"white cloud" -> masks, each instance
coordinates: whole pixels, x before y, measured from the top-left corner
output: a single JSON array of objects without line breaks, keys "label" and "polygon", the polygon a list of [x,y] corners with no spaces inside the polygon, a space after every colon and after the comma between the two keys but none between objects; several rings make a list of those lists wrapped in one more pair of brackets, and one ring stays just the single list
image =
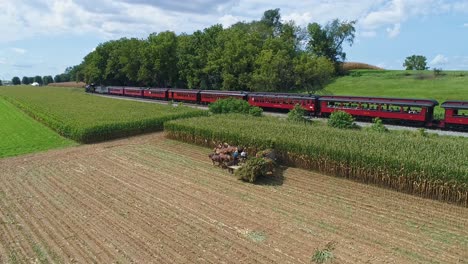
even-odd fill
[{"label": "white cloud", "polygon": [[14,47],[10,49],[13,50],[15,53],[20,54],[24,54],[28,51],[27,50],[20,48],[19,48]]},{"label": "white cloud", "polygon": [[365,0],[337,0],[333,1],[323,0],[300,1],[282,0],[273,1],[269,0],[196,0],[190,1],[156,0],[41,0],[2,0],[2,14],[0,18],[0,30],[2,34],[1,42],[9,41],[38,36],[47,36],[63,34],[85,35],[90,33],[100,37],[108,38],[129,37],[146,37],[149,33],[170,30],[177,32],[190,32],[210,26],[217,22],[227,26],[240,21],[248,21],[260,18],[265,10],[279,7],[284,21],[294,20],[298,25],[304,26],[311,22],[325,23],[335,18],[343,20],[358,20],[357,31],[363,37],[375,37],[378,33],[386,30],[390,37],[396,37],[406,21],[414,17],[429,17],[434,14],[446,12],[468,12],[468,0]]},{"label": "white cloud", "polygon": [[444,65],[448,63],[449,62],[448,58],[441,54],[436,55],[434,58],[433,58],[429,64],[433,66]]},{"label": "white cloud", "polygon": [[451,0],[391,0],[377,3],[373,6],[369,6],[369,9],[367,13],[363,15],[359,21],[361,27],[365,30],[373,30],[385,28],[389,35],[389,37],[395,37],[399,35],[402,24],[411,18],[426,18],[437,14],[454,12],[452,13],[461,13],[468,12],[468,1],[466,0],[457,1]]},{"label": "white cloud", "polygon": [[375,37],[377,35],[376,31],[364,31],[359,34],[359,35],[363,37],[370,38]]},{"label": "white cloud", "polygon": [[464,23],[463,26],[464,27],[468,27],[468,23]]},{"label": "white cloud", "polygon": [[238,22],[246,20],[240,17],[229,15],[225,15],[220,18],[219,18],[218,22],[222,24],[224,28],[226,28]]},{"label": "white cloud", "polygon": [[1,58],[0,56],[0,64],[6,64],[6,59],[5,58]]},{"label": "white cloud", "polygon": [[387,33],[390,38],[394,38],[399,35],[401,26],[401,24],[399,23],[396,24],[392,26],[394,27],[388,27],[386,30]]}]

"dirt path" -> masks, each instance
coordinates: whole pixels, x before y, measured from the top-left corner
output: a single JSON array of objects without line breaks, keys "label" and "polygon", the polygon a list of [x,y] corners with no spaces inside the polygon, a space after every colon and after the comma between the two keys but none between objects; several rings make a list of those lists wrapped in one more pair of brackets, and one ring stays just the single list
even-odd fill
[{"label": "dirt path", "polygon": [[281,176],[264,180],[256,185],[239,182],[225,171],[213,167],[206,157],[210,150],[165,139],[161,133],[128,139],[0,160],[0,263],[48,262],[107,263],[113,262],[128,263],[310,263],[315,250],[323,248],[328,242],[335,242],[335,263],[468,263],[468,209],[419,198],[387,190],[293,168],[285,168]]}]

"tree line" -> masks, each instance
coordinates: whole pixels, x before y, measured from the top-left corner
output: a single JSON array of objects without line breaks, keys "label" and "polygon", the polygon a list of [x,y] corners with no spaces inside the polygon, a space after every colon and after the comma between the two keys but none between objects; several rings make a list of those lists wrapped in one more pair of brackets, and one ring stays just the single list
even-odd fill
[{"label": "tree line", "polygon": [[54,79],[52,78],[53,77],[49,75],[47,76],[42,76],[44,77],[38,76],[30,77],[24,76],[21,80],[20,78],[16,76],[12,78],[12,84],[15,85],[21,85],[19,84],[27,85],[36,82],[40,85],[46,85],[54,82]]},{"label": "tree line", "polygon": [[259,91],[274,91],[303,90],[312,91],[320,88],[339,72],[340,64],[347,59],[342,47],[346,43],[352,46],[355,34],[355,21],[341,21],[336,19],[323,26],[317,23],[311,23],[304,27],[297,26],[294,21],[282,22],[279,8],[265,11],[261,19],[248,22],[239,22],[227,28],[217,24],[190,34],[179,34],[169,31],[150,34],[146,39],[126,38],[108,41],[97,46],[95,50],[86,55],[81,64],[67,68],[66,74],[74,81],[111,85],[171,87],[209,89]]},{"label": "tree line", "polygon": [[42,77],[38,75],[33,77],[24,76],[20,79],[18,76],[13,77],[12,80],[12,84],[15,85],[21,85],[19,84],[28,85],[36,82],[40,85],[46,85],[50,83],[59,82],[64,82],[75,81],[75,79],[71,77],[73,73],[71,72],[73,68],[74,67],[67,67],[64,73],[60,74],[58,74],[53,77],[51,75],[43,76]]}]

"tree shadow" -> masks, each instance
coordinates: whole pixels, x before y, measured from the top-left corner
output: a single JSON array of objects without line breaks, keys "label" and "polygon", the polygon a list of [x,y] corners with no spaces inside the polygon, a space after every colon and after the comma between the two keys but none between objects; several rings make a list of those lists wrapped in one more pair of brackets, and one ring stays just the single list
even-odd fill
[{"label": "tree shadow", "polygon": [[271,186],[279,186],[283,185],[284,179],[284,174],[285,170],[289,167],[283,166],[278,166],[274,169],[276,170],[271,174],[264,176],[258,177],[255,183],[256,185]]}]

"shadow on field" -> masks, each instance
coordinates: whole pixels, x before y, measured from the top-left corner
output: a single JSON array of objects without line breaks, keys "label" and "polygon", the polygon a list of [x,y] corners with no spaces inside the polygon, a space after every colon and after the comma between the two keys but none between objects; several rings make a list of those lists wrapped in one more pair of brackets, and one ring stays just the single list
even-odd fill
[{"label": "shadow on field", "polygon": [[279,186],[283,185],[284,179],[284,171],[289,167],[283,166],[278,166],[277,168],[276,166],[274,173],[270,175],[259,177],[255,183],[256,185],[273,186]]}]

